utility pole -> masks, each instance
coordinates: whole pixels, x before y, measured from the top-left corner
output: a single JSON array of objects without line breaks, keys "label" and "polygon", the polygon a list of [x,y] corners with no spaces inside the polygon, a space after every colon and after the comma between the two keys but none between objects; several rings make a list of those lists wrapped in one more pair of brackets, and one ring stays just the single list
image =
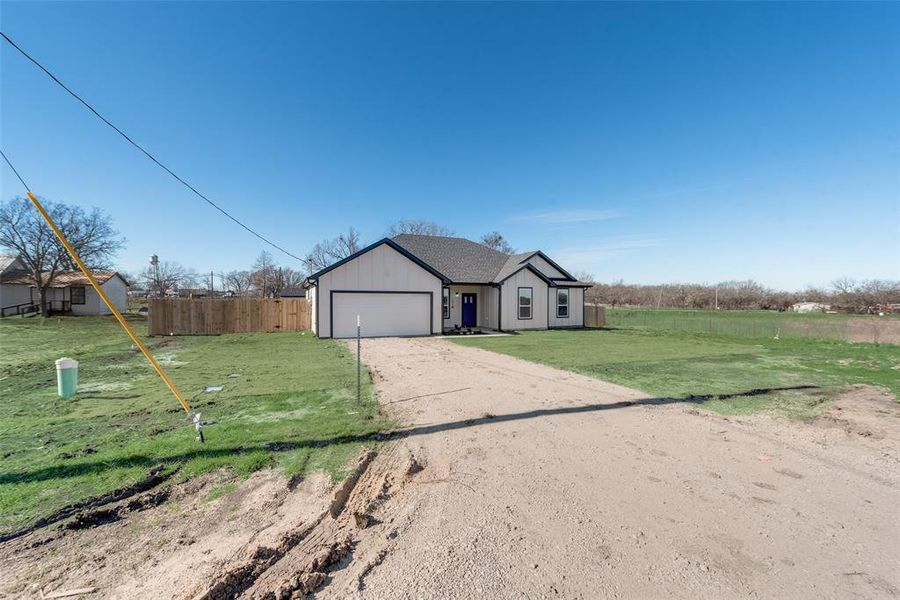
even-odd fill
[{"label": "utility pole", "polygon": [[719,308],[718,303],[718,284],[715,288],[715,308],[716,312]]}]

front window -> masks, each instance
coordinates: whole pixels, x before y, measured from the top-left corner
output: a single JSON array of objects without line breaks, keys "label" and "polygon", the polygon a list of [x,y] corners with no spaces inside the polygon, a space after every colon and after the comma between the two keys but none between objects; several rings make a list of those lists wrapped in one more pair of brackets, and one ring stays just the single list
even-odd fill
[{"label": "front window", "polygon": [[443,288],[442,302],[443,314],[443,319],[448,320],[450,317],[450,293],[449,288]]},{"label": "front window", "polygon": [[70,300],[71,304],[75,305],[76,304],[81,305],[85,304],[85,287],[82,286],[78,287],[70,287]]},{"label": "front window", "polygon": [[569,315],[569,288],[559,288],[557,292],[557,318],[567,318]]},{"label": "front window", "polygon": [[520,287],[518,290],[518,319],[525,320],[532,319],[532,301],[533,289],[530,287]]}]

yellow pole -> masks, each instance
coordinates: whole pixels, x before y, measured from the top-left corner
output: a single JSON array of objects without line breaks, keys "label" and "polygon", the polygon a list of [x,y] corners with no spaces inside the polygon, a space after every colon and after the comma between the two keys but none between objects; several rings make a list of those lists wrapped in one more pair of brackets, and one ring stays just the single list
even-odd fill
[{"label": "yellow pole", "polygon": [[186,412],[190,415],[191,407],[162,367],[149,351],[133,329],[124,318],[105,293],[85,264],[37,198],[31,191],[27,189],[27,196],[60,241],[116,319],[134,343],[141,351],[178,401]]}]

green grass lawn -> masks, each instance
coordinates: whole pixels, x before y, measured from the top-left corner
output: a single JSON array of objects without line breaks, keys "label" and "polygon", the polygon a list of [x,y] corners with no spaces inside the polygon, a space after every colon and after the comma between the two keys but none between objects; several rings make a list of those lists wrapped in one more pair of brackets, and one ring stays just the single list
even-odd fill
[{"label": "green grass lawn", "polygon": [[[896,396],[900,391],[900,347],[808,339],[748,339],[738,335],[728,336],[634,328],[611,329],[525,332],[507,337],[472,337],[452,340],[462,345],[473,346],[560,368],[644,391],[655,396],[669,398],[712,395],[738,395],[706,401],[703,407],[725,414],[745,414],[770,410],[786,417],[805,420],[813,417],[848,384],[871,384],[889,388]],[[745,395],[752,390],[812,386],[817,389],[774,391],[770,393]]]},{"label": "green grass lawn", "polygon": [[[869,315],[781,312],[757,310],[706,310],[633,308],[607,307],[607,325],[618,328],[633,327],[661,330],[711,334],[751,338],[808,338],[846,340],[851,322],[855,324],[870,323],[874,326],[894,325],[898,315],[886,315],[882,317]],[[880,341],[871,339],[856,341]]]},{"label": "green grass lawn", "polygon": [[[388,425],[378,414],[368,375],[364,373],[362,404],[356,404],[356,362],[341,343],[316,340],[310,333],[240,334],[221,336],[150,339],[151,349],[204,420],[216,422],[205,430],[207,441],[202,446],[178,403],[112,318],[16,318],[0,319],[0,532],[22,527],[67,505],[110,492],[145,478],[150,468],[161,464],[185,477],[225,467],[240,475],[264,467],[277,466],[290,476],[322,468],[337,478],[367,437]],[[54,359],[67,356],[80,360],[79,391],[73,399],[63,400],[56,395]],[[205,386],[224,385],[222,392],[205,393]],[[144,321],[133,321],[142,336],[147,331]]]}]

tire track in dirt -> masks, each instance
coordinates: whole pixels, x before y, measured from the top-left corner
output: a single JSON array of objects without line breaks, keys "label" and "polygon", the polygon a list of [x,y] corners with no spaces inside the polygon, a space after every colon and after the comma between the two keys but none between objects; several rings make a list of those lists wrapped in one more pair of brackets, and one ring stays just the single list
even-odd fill
[{"label": "tire track in dirt", "polygon": [[368,527],[381,524],[379,516],[392,497],[423,469],[419,460],[395,444],[387,444],[361,455],[354,470],[335,490],[329,507],[303,527],[287,532],[273,545],[261,545],[248,550],[246,557],[223,566],[211,578],[213,582],[208,588],[193,596],[193,600],[277,600],[300,597],[327,585],[335,568],[352,560],[359,533]]}]

